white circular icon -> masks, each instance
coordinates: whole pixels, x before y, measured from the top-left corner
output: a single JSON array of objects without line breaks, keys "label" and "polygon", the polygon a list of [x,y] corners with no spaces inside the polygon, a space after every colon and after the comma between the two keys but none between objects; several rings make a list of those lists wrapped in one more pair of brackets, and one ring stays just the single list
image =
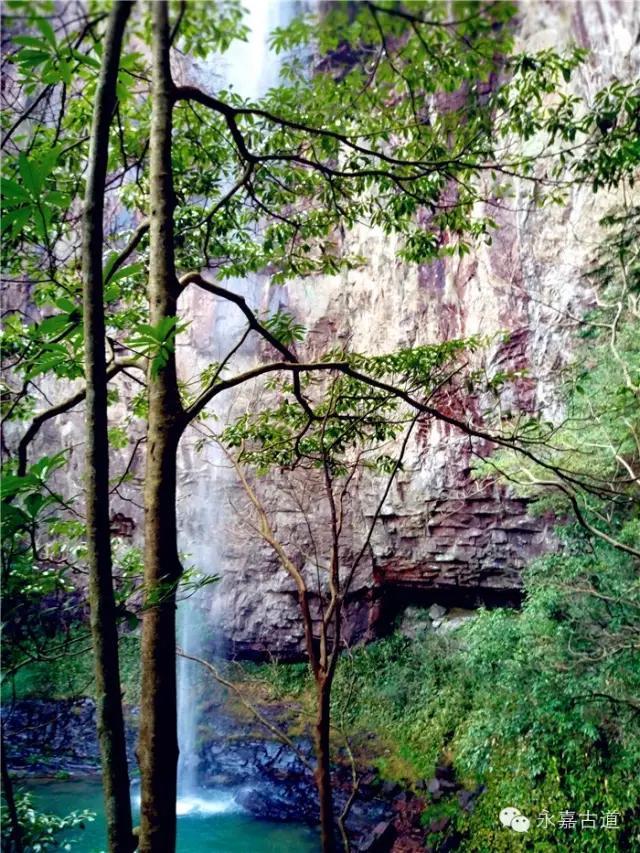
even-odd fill
[{"label": "white circular icon", "polygon": [[512,820],[510,825],[511,829],[515,831],[520,833],[527,832],[530,827],[530,821],[525,815],[519,814],[514,816]]},{"label": "white circular icon", "polygon": [[502,809],[499,815],[499,819],[502,824],[506,827],[511,827],[513,819],[521,815],[521,812],[517,808],[513,807],[507,807]]}]

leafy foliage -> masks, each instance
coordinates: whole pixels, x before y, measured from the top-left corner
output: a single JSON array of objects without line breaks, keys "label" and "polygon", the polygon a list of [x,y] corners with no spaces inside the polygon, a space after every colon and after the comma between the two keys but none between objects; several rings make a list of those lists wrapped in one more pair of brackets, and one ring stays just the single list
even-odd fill
[{"label": "leafy foliage", "polygon": [[[275,283],[314,273],[334,274],[362,263],[337,235],[361,221],[403,235],[405,257],[422,262],[443,253],[467,252],[475,239],[487,239],[495,224],[479,202],[491,197],[504,172],[529,176],[543,197],[545,176],[535,174],[537,155],[556,145],[549,192],[555,195],[571,167],[582,179],[609,186],[632,174],[638,157],[632,127],[637,115],[637,94],[618,81],[599,93],[588,111],[567,88],[585,52],[512,54],[512,3],[458,3],[451,21],[444,4],[433,1],[400,13],[393,3],[332,4],[325,15],[300,17],[273,32],[272,47],[283,54],[282,78],[259,100],[243,98],[232,89],[219,91],[215,107],[184,98],[176,104],[173,161],[176,189],[176,250],[179,270],[210,268],[221,280],[269,269]],[[17,415],[24,412],[32,378],[52,371],[66,379],[82,375],[82,318],[78,303],[78,229],[92,100],[97,82],[105,15],[98,5],[69,23],[41,3],[8,5],[4,12],[16,88],[35,98],[28,125],[10,102],[4,116],[6,154],[3,160],[4,272],[30,288],[44,319],[14,314],[5,323],[5,353],[15,354],[12,370],[26,379]],[[131,261],[112,273],[115,260],[146,214],[149,123],[148,60],[132,43],[124,51],[118,83],[118,110],[112,131],[107,198],[109,221],[105,266],[110,329],[121,346],[132,340],[159,371],[176,329],[150,329],[144,295],[148,242],[143,236]],[[176,7],[175,48],[199,59],[228,49],[233,40],[246,38],[247,26],[239,3],[227,0],[209,10],[198,2]],[[533,153],[503,161],[496,149],[504,137],[535,137],[540,144]],[[267,322],[284,343],[302,339],[302,324],[278,314]],[[150,40],[150,19],[142,6],[132,20],[130,39]]]},{"label": "leafy foliage", "polygon": [[[308,14],[273,32],[272,46],[284,56],[281,77],[261,98],[245,98],[229,87],[213,94],[181,90],[174,113],[175,245],[178,272],[203,269],[221,281],[267,271],[274,285],[309,275],[332,275],[363,265],[343,235],[359,224],[401,235],[401,257],[420,264],[444,255],[465,254],[479,241],[491,241],[493,201],[506,195],[512,175],[528,181],[536,202],[557,201],[576,179],[597,189],[632,181],[639,162],[637,89],[614,80],[585,105],[570,89],[573,76],[585,58],[584,50],[514,53],[511,3],[333,3],[321,18]],[[636,810],[639,742],[633,692],[637,685],[637,566],[615,549],[570,530],[565,553],[536,565],[527,579],[527,600],[522,614],[482,613],[458,642],[411,647],[397,638],[362,651],[340,664],[336,702],[350,724],[376,731],[390,750],[380,767],[387,774],[425,776],[445,750],[460,772],[488,786],[472,817],[459,817],[472,849],[502,849],[494,815],[507,799],[524,810],[572,804],[619,809],[629,821]],[[5,314],[3,344],[7,369],[2,404],[8,419],[29,420],[43,400],[36,379],[75,380],[83,374],[79,223],[90,126],[104,36],[105,9],[93,2],[72,22],[50,2],[8,2],[4,13],[12,78],[2,119],[3,272],[20,295]],[[584,328],[591,341],[584,374],[573,377],[567,396],[572,416],[549,449],[548,461],[590,476],[590,487],[552,501],[559,512],[577,504],[596,531],[612,525],[619,543],[638,541],[637,488],[623,472],[637,469],[638,347],[630,317],[637,308],[636,217],[623,220],[618,240],[595,267],[611,307]],[[183,325],[176,315],[150,326],[145,291],[149,254],[147,236],[135,237],[148,212],[149,66],[150,19],[146,6],[138,3],[118,78],[118,103],[110,138],[105,273],[109,352],[126,352],[154,378],[164,369]],[[259,468],[330,465],[341,475],[364,447],[379,470],[394,470],[389,447],[410,420],[394,395],[345,375],[321,372],[273,382],[271,408],[246,414],[224,431],[223,440]],[[10,463],[3,493],[3,580],[13,641],[9,668],[16,671],[35,654],[46,657],[52,632],[39,622],[46,597],[70,593],[68,571],[82,564],[82,530],[50,480],[62,457],[38,461],[19,477]],[[466,376],[466,355],[483,344],[473,339],[373,356],[336,350],[322,355],[427,399]],[[175,48],[203,60],[247,35],[239,3],[173,4]],[[281,310],[262,324],[285,347],[303,342],[304,324]],[[136,590],[140,556],[130,550],[118,555],[123,601]],[[527,492],[540,495],[540,471],[504,457],[497,461],[509,477],[530,475]],[[202,371],[201,386],[220,379],[221,364]],[[530,423],[530,441],[551,435],[546,425]],[[132,404],[132,416],[146,417],[145,391]],[[121,425],[110,432],[113,445],[123,445],[127,435]],[[621,487],[615,502],[603,494],[603,482]]]},{"label": "leafy foliage", "polygon": [[[75,625],[66,633],[58,632],[49,634],[46,650],[50,653],[39,660],[37,658],[27,662],[18,670],[4,679],[2,686],[2,701],[9,703],[14,700],[31,699],[71,699],[94,696],[94,672],[92,656],[88,653],[90,638],[86,625]],[[119,645],[120,670],[124,701],[127,706],[134,707],[140,702],[140,657],[139,639],[135,633],[126,633],[121,636]]]},{"label": "leafy foliage", "polygon": [[[397,635],[342,655],[333,689],[333,712],[362,762],[374,762],[382,776],[410,785],[430,777],[439,763],[452,764],[460,781],[480,792],[472,812],[462,811],[455,797],[426,808],[425,825],[444,813],[462,836],[462,850],[512,850],[514,843],[539,851],[618,851],[638,847],[640,735],[640,589],[637,558],[617,545],[638,545],[638,340],[634,315],[638,290],[637,210],[626,210],[607,216],[608,231],[590,273],[601,303],[585,320],[575,365],[566,378],[568,419],[554,430],[547,458],[585,480],[585,488],[572,493],[593,531],[566,518],[572,507],[566,493],[522,475],[532,470],[519,457],[503,455],[484,470],[506,471],[510,482],[520,479],[539,512],[553,508],[564,521],[558,528],[561,550],[535,562],[524,574],[525,594],[522,611],[482,610],[454,632],[441,635],[431,633],[413,642]],[[562,811],[617,816],[617,829],[572,830],[558,826]],[[496,817],[506,804],[515,805],[533,821],[526,839],[519,841],[501,827]],[[288,679],[265,668],[260,673],[297,700],[310,685],[294,673]],[[597,535],[605,526],[618,540],[612,543]],[[548,826],[536,819],[544,811],[554,816]],[[604,482],[614,485],[613,492],[601,489]],[[546,428],[533,421],[532,433]]]},{"label": "leafy foliage", "polygon": [[[93,661],[87,654],[91,645],[85,621],[86,607],[77,589],[77,576],[83,572],[86,553],[83,522],[79,520],[72,504],[63,498],[56,488],[67,463],[66,453],[43,457],[29,467],[24,476],[15,476],[10,465],[6,465],[1,484],[3,622],[3,700],[19,695],[64,697],[84,694],[90,690],[93,679]],[[137,616],[128,608],[140,585],[141,561],[139,552],[116,540],[114,544],[114,564],[116,576],[116,594],[120,617],[136,624]],[[122,666],[125,672],[132,668],[130,661]]]},{"label": "leafy foliage", "polygon": [[[95,814],[89,810],[75,811],[63,817],[38,811],[34,806],[31,795],[27,793],[18,792],[15,798],[18,817],[21,826],[25,853],[40,853],[54,849],[70,850],[82,841],[81,837],[69,836],[69,830],[83,829],[85,824],[95,819]],[[2,811],[2,840],[4,849],[11,849],[11,828],[8,822],[8,811],[5,807]]]},{"label": "leafy foliage", "polygon": [[[275,466],[290,467],[309,465],[321,468],[326,462],[342,473],[349,456],[360,450],[378,454],[383,469],[390,455],[383,448],[402,434],[413,417],[395,393],[383,388],[377,388],[336,370],[327,376],[306,377],[302,384],[304,392],[314,404],[312,414],[300,405],[292,382],[275,380],[270,388],[276,395],[274,405],[254,413],[246,412],[222,431],[222,442],[231,448],[241,448],[241,460],[257,465],[261,472]],[[326,361],[343,363],[375,379],[384,380],[395,388],[428,399],[438,391],[451,386],[460,375],[471,380],[465,357],[480,346],[480,340],[474,338],[420,346],[377,356],[367,356],[335,350],[325,356]]]},{"label": "leafy foliage", "polygon": [[76,618],[78,603],[69,594],[73,589],[69,577],[69,563],[84,547],[79,540],[82,534],[82,525],[65,517],[65,500],[50,488],[49,481],[54,473],[67,462],[63,453],[53,457],[44,457],[30,467],[23,477],[7,472],[2,479],[2,547],[3,631],[5,641],[4,674],[10,674],[36,655],[59,622]]},{"label": "leafy foliage", "polygon": [[[527,601],[521,614],[501,610],[485,611],[451,637],[429,636],[413,643],[397,636],[357,651],[341,661],[335,688],[336,714],[346,715],[352,736],[374,731],[378,745],[365,747],[364,760],[374,758],[383,776],[408,783],[432,776],[437,762],[452,761],[459,777],[470,787],[486,786],[471,816],[457,812],[457,828],[465,834],[464,850],[512,849],[496,817],[507,802],[534,818],[545,809],[557,816],[561,810],[619,813],[618,833],[597,832],[598,849],[614,851],[633,843],[639,793],[636,769],[640,754],[640,729],[633,697],[637,695],[640,677],[635,649],[610,648],[607,656],[590,630],[601,623],[608,604],[587,594],[577,597],[562,583],[607,564],[609,576],[621,572],[621,582],[630,567],[620,569],[620,557],[608,549],[597,563],[577,557],[565,564],[559,557],[543,561],[527,575]],[[532,840],[539,850],[593,850],[594,839],[585,831],[568,838],[557,827],[537,828],[533,820]],[[637,625],[638,594],[613,603],[614,619]]]},{"label": "leafy foliage", "polygon": [[157,376],[160,371],[167,363],[169,355],[174,349],[176,335],[187,327],[187,323],[180,323],[177,317],[165,317],[155,326],[144,324],[136,326],[134,330],[135,336],[127,342],[132,349],[150,360],[151,376]]},{"label": "leafy foliage", "polygon": [[296,341],[303,341],[305,336],[306,331],[304,326],[296,321],[294,316],[282,311],[278,311],[266,317],[263,321],[264,327],[278,340],[284,345],[288,345],[292,344]]},{"label": "leafy foliage", "polygon": [[[637,551],[640,519],[640,492],[638,478],[640,455],[640,341],[637,333],[637,296],[640,291],[640,265],[637,243],[640,210],[632,208],[613,212],[603,220],[604,238],[595,255],[588,277],[597,297],[598,306],[589,312],[580,324],[575,363],[565,376],[564,399],[566,415],[562,423],[549,429],[539,418],[529,421],[528,434],[532,440],[545,433],[552,439],[538,446],[538,456],[548,467],[526,463],[514,453],[502,453],[478,467],[480,472],[500,472],[525,495],[536,498],[538,510],[553,509],[558,515],[578,513],[580,521],[589,526],[591,533],[610,538]],[[553,473],[554,468],[574,478],[573,484],[561,483]]]}]

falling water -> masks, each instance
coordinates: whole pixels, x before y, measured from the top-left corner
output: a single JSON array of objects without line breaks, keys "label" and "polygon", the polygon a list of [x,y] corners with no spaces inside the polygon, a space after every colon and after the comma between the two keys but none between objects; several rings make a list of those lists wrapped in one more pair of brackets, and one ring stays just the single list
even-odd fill
[{"label": "falling water", "polygon": [[[181,449],[180,540],[181,551],[189,555],[185,561],[207,575],[224,573],[224,560],[221,546],[227,527],[225,492],[231,475],[216,443],[210,442],[198,453],[193,441],[184,441]],[[248,10],[246,20],[251,29],[247,42],[235,42],[229,52],[221,57],[213,57],[200,72],[201,86],[208,90],[231,87],[243,97],[257,98],[277,81],[278,67],[277,59],[269,56],[268,35],[273,28],[290,20],[295,6],[291,0],[245,0],[244,5]],[[199,732],[198,686],[208,676],[192,661],[180,660],[178,672],[178,734],[180,753],[178,772],[178,814],[197,814],[208,815],[232,811],[238,808],[229,791],[203,791],[198,782],[198,754]],[[190,594],[188,589],[182,592],[178,613],[179,646],[188,653],[210,659],[223,656],[222,639],[215,631],[219,622],[218,611],[223,603],[213,583]],[[189,345],[189,363],[185,365],[190,376],[213,361],[220,361],[237,342],[244,329],[244,318],[235,305],[223,300],[215,300],[214,329],[197,328],[198,315],[211,316],[197,309],[199,296],[191,296],[195,330]],[[242,294],[252,307],[264,310],[270,301],[267,277],[256,276],[251,279],[224,282],[226,286]],[[255,352],[245,345],[241,358],[234,357],[234,368],[241,368],[245,360],[255,360]],[[214,410],[219,423],[227,420],[229,403],[222,400]],[[211,680],[209,696],[215,693],[215,684]]]}]

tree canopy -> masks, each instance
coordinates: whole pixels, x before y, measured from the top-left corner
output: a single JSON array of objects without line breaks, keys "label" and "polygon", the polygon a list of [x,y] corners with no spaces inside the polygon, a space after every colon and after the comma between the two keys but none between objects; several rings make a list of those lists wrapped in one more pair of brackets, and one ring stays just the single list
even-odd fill
[{"label": "tree canopy", "polygon": [[[7,426],[4,500],[7,535],[3,559],[11,594],[11,614],[29,610],[34,599],[67,589],[68,574],[86,559],[66,538],[87,539],[97,673],[111,672],[112,711],[121,717],[116,656],[99,652],[104,637],[117,652],[116,619],[136,615],[113,596],[108,498],[130,475],[130,461],[114,482],[108,479],[109,453],[126,446],[135,419],[141,420],[130,458],[145,448],[143,572],[138,559],[115,557],[122,594],[138,591],[135,608],[143,620],[141,721],[142,815],[140,850],[171,850],[175,834],[175,594],[184,572],[177,546],[176,457],[182,435],[226,391],[263,376],[271,380],[269,406],[228,426],[223,438],[259,467],[328,463],[342,474],[340,455],[357,444],[375,445],[397,438],[407,420],[419,416],[445,422],[468,436],[517,453],[536,484],[559,490],[591,533],[637,558],[637,546],[610,506],[627,500],[628,430],[616,427],[614,459],[588,470],[579,454],[565,455],[554,425],[454,415],[438,401],[437,389],[476,379],[464,359],[482,346],[482,340],[448,341],[387,354],[353,352],[335,345],[318,354],[306,341],[305,319],[280,310],[264,316],[243,295],[237,281],[257,272],[277,286],[365,265],[344,236],[358,226],[401,235],[400,257],[417,264],[471,251],[497,227],[494,217],[518,179],[529,190],[531,204],[563,203],[563,193],[577,182],[597,190],[632,184],[640,155],[637,143],[639,96],[633,85],[614,80],[586,104],[570,85],[586,54],[582,48],[521,52],[514,45],[515,7],[509,3],[340,2],[283,23],[271,33],[270,50],[281,57],[279,76],[267,90],[251,97],[200,69],[244,38],[249,24],[238,2],[124,4],[8,1],[6,5],[2,134],[2,261],[5,284],[3,412]],[[178,300],[191,287],[236,305],[248,324],[239,342],[197,376],[177,374],[176,343],[192,319]],[[86,499],[60,493],[54,472],[64,464],[65,448],[43,459],[33,445],[44,427],[84,403],[88,443]],[[625,361],[630,342],[615,316],[612,352],[624,372],[624,389],[616,397],[620,425],[637,399],[637,378]],[[236,357],[251,334],[265,345],[247,368]],[[124,393],[128,409],[119,423],[107,423],[107,408]],[[624,284],[625,305],[635,298],[635,285]],[[380,469],[393,470],[394,459],[378,458]],[[106,762],[115,733],[102,744]],[[591,408],[588,417],[597,424],[602,413]],[[131,841],[130,815],[123,836]]]}]

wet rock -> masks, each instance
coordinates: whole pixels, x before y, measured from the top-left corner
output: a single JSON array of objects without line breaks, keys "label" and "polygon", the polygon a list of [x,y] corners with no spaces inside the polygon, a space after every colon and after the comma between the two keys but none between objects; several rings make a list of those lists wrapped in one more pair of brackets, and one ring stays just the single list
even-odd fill
[{"label": "wet rock", "polygon": [[458,792],[458,800],[461,808],[469,813],[473,811],[476,801],[486,788],[482,785],[471,791],[465,790]]},{"label": "wet rock", "polygon": [[428,828],[429,833],[439,833],[444,831],[450,825],[451,821],[450,817],[443,816],[443,817],[433,820],[429,823]]},{"label": "wet rock", "polygon": [[397,832],[392,819],[378,823],[370,834],[355,848],[358,853],[385,853],[390,850],[397,836]]},{"label": "wet rock", "polygon": [[[3,728],[9,764],[12,768],[21,772],[46,774],[64,771],[76,774],[96,772],[99,767],[99,751],[96,729],[96,715],[95,702],[87,697],[74,700],[23,700],[4,706],[2,710]],[[127,748],[130,761],[135,761],[134,753],[136,732],[130,717],[127,721]]]},{"label": "wet rock", "polygon": [[429,616],[432,621],[440,620],[444,617],[447,612],[446,608],[434,602],[429,608],[428,612]]},{"label": "wet rock", "polygon": [[394,822],[397,838],[390,849],[391,853],[423,853],[425,832],[421,822],[421,817],[424,810],[424,801],[420,798],[405,793],[394,800],[394,811],[396,815]]},{"label": "wet rock", "polygon": [[453,833],[447,837],[438,847],[438,853],[449,853],[453,851],[459,850],[463,839],[461,835],[457,833]]},{"label": "wet rock", "polygon": [[[447,633],[456,629],[472,620],[476,617],[476,612],[472,610],[460,608],[452,608],[441,621],[438,627],[438,632],[442,634]],[[434,628],[436,627],[434,622]]]},{"label": "wet rock", "polygon": [[409,639],[416,639],[428,632],[431,627],[431,621],[425,608],[417,606],[409,606],[405,608],[398,624],[398,632]]},{"label": "wet rock", "polygon": [[396,841],[391,849],[390,853],[424,853],[425,848],[422,836],[418,832],[411,835],[403,836]]},{"label": "wet rock", "polygon": [[455,782],[455,772],[452,766],[448,765],[440,765],[436,767],[435,773],[435,777],[441,782]]}]

